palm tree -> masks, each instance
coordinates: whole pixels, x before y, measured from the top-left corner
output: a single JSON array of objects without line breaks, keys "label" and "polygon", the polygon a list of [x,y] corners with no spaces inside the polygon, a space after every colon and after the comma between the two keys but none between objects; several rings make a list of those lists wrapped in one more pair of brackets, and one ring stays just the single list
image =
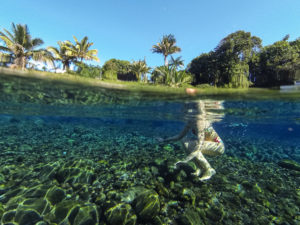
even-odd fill
[{"label": "palm tree", "polygon": [[138,81],[141,81],[142,74],[143,75],[144,81],[145,83],[147,80],[147,78],[145,74],[149,72],[151,68],[147,66],[146,62],[144,61],[146,60],[141,60],[137,61],[134,61],[131,65],[131,72],[135,74],[137,78]]},{"label": "palm tree", "polygon": [[153,45],[152,48],[152,52],[155,53],[163,54],[164,58],[164,65],[167,66],[168,66],[168,62],[167,57],[170,55],[181,51],[181,49],[174,44],[176,44],[176,40],[174,36],[175,35],[170,34],[168,35],[164,35],[162,40],[160,40],[162,41],[156,44],[158,45]]},{"label": "palm tree", "polygon": [[7,54],[9,54],[13,62],[17,68],[25,69],[27,64],[30,59],[37,61],[41,61],[47,63],[51,63],[53,66],[53,59],[51,54],[47,50],[43,49],[38,49],[36,50],[34,49],[40,46],[44,43],[41,38],[32,38],[29,32],[27,25],[23,25],[19,24],[16,25],[12,22],[12,33],[5,29],[3,29],[4,33],[0,31],[0,39],[4,42],[5,46],[0,46],[0,50],[4,51]]},{"label": "palm tree", "polygon": [[94,60],[99,62],[100,61],[98,57],[97,56],[98,50],[94,49],[90,50],[88,49],[94,44],[88,42],[88,37],[86,36],[79,42],[77,38],[74,35],[73,37],[75,41],[75,45],[71,44],[72,43],[68,41],[68,45],[66,46],[67,50],[71,52],[71,54],[77,58],[79,58],[81,63],[84,60],[82,59],[89,60]]},{"label": "palm tree", "polygon": [[63,41],[58,41],[59,48],[53,47],[47,47],[47,50],[52,53],[55,60],[58,60],[62,62],[63,66],[63,70],[64,70],[68,71],[70,67],[70,64],[76,60],[76,58],[68,49],[72,44],[71,42],[67,41],[61,42]]},{"label": "palm tree", "polygon": [[177,69],[179,67],[183,67],[184,65],[184,60],[181,59],[181,56],[174,59],[171,55],[171,57],[170,66],[173,67],[175,67]]}]

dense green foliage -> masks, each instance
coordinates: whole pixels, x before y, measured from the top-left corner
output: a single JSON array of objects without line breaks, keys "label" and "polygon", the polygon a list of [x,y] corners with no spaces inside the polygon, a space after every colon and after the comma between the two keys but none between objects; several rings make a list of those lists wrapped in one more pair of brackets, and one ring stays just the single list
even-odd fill
[{"label": "dense green foliage", "polygon": [[292,46],[287,40],[283,40],[274,43],[274,44],[267,46],[260,52],[258,62],[256,68],[254,68],[255,73],[257,74],[255,78],[256,78],[255,82],[257,86],[271,86],[287,84],[292,84],[296,78],[295,76],[297,69],[300,69],[299,53],[297,51],[297,46]]},{"label": "dense green foliage", "polygon": [[138,60],[140,61],[135,61],[131,64],[130,69],[131,72],[135,74],[138,81],[144,80],[142,81],[146,82],[148,80],[146,75],[151,69],[152,68],[148,67],[145,61],[146,60]]},{"label": "dense green foliage", "polygon": [[215,49],[215,50],[208,53],[203,54],[193,60],[189,66],[188,71],[195,75],[194,84],[207,83],[212,84],[216,86],[239,87],[248,87],[251,83],[249,79],[249,63],[261,47],[261,40],[255,36],[251,36],[251,33],[242,31],[238,31],[231,34],[224,38]]},{"label": "dense green foliage", "polygon": [[115,80],[120,79],[118,80],[136,81],[137,79],[136,75],[132,72],[131,71],[131,64],[129,61],[123,60],[113,59],[109,59],[111,60],[106,61],[102,68],[102,79],[107,80]]},{"label": "dense green foliage", "polygon": [[53,59],[50,53],[46,50],[42,48],[35,49],[40,46],[44,43],[42,39],[38,38],[32,38],[29,31],[27,25],[23,25],[19,24],[16,25],[12,22],[12,32],[5,29],[3,29],[4,32],[0,31],[0,40],[5,44],[0,46],[0,50],[3,52],[0,52],[1,61],[8,62],[13,62],[13,67],[19,68],[21,69],[25,69],[30,59],[38,61],[46,62],[52,64]]},{"label": "dense green foliage", "polygon": [[100,79],[102,74],[101,67],[98,66],[88,65],[82,62],[77,62],[76,65],[77,67],[76,74],[81,76],[84,77],[92,78],[96,78]]},{"label": "dense green foliage", "polygon": [[187,70],[194,75],[193,85],[208,83],[215,86],[228,87],[239,87],[244,88],[252,85],[265,87],[268,86],[275,86],[287,84],[292,84],[295,80],[300,79],[299,75],[300,65],[300,56],[299,51],[300,47],[300,43],[299,39],[292,42],[287,41],[289,37],[288,34],[284,39],[266,47],[261,47],[261,39],[255,36],[251,36],[250,32],[238,31],[224,38],[214,50],[208,53],[204,53],[192,60],[192,62],[188,65]]},{"label": "dense green foliage", "polygon": [[154,83],[163,84],[173,87],[179,87],[185,85],[190,84],[192,80],[192,74],[188,73],[187,72],[183,70],[179,71],[176,70],[176,67],[171,67],[162,66],[155,68],[153,72],[152,71],[151,79]]}]

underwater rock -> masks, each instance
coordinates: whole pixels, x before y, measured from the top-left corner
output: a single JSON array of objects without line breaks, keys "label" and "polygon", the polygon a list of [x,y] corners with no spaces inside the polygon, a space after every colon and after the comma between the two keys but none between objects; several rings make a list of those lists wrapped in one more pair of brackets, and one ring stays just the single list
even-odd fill
[{"label": "underwater rock", "polygon": [[47,225],[49,224],[43,221],[40,221],[35,224],[36,225]]},{"label": "underwater rock", "polygon": [[50,207],[50,203],[48,203],[45,199],[41,198],[34,198],[30,199],[26,199],[22,204],[23,205],[19,205],[17,210],[21,209],[34,210],[38,212],[40,214],[44,214],[49,213],[51,208]]},{"label": "underwater rock", "polygon": [[116,203],[118,204],[109,203],[107,206],[107,208],[104,213],[106,219],[110,225],[135,225],[136,223],[137,218],[132,209],[130,205],[125,203]]},{"label": "underwater rock", "polygon": [[53,210],[51,210],[51,213],[46,216],[45,215],[45,220],[50,223],[58,223],[58,224],[68,220],[69,219],[71,220],[75,217],[79,210],[80,206],[78,203],[78,202],[71,200],[66,200],[64,201],[63,201],[54,206]]},{"label": "underwater rock", "polygon": [[41,181],[53,180],[52,179],[54,178],[57,171],[61,166],[62,165],[58,162],[54,162],[54,163],[44,165],[44,164],[39,167],[36,167],[36,170],[40,170],[40,175]]},{"label": "underwater rock", "polygon": [[160,182],[156,182],[155,185],[156,188],[155,188],[158,193],[160,196],[169,197],[170,194],[168,189],[163,185],[164,184]]},{"label": "underwater rock", "polygon": [[138,194],[137,198],[134,201],[134,208],[138,215],[142,220],[149,220],[153,218],[158,214],[160,210],[160,206],[159,195],[153,190],[144,189],[144,191]]},{"label": "underwater rock", "polygon": [[67,183],[74,184],[78,183],[83,184],[92,184],[95,178],[94,177],[94,172],[95,164],[93,161],[89,160],[79,160],[74,162],[70,161],[64,164],[62,168],[59,169],[56,174],[56,179],[61,183]]},{"label": "underwater rock", "polygon": [[12,198],[22,193],[23,191],[23,187],[18,187],[20,188],[12,189],[8,191],[4,194],[1,196],[0,201],[2,203],[6,203]]},{"label": "underwater rock", "polygon": [[19,147],[19,151],[24,152],[28,151],[32,151],[33,148],[31,148],[33,147],[27,144],[23,144]]},{"label": "underwater rock", "polygon": [[196,211],[192,209],[188,208],[189,209],[186,209],[184,213],[179,217],[179,224],[184,225],[200,225],[204,224],[201,219],[197,211]]},{"label": "underwater rock", "polygon": [[[1,172],[0,174],[0,184],[3,184],[5,181],[5,177]],[[0,193],[1,195],[1,191]]]},{"label": "underwater rock", "polygon": [[191,206],[195,206],[196,196],[194,192],[191,189],[185,188],[182,191],[182,197],[181,195],[182,199],[183,199],[190,202],[193,205]]},{"label": "underwater rock", "polygon": [[72,225],[87,225],[85,224],[91,225],[95,225],[99,223],[98,216],[98,214],[96,206],[83,206],[85,207],[80,207],[80,208],[75,218],[74,217],[74,222],[70,221]]},{"label": "underwater rock", "polygon": [[206,212],[206,216],[210,219],[216,222],[218,222],[222,221],[225,214],[224,209],[221,207],[213,206],[209,208]]},{"label": "underwater rock", "polygon": [[13,220],[16,214],[16,211],[14,210],[10,211],[8,211],[3,214],[1,220],[1,224],[7,223],[9,222],[13,222]]},{"label": "underwater rock", "polygon": [[5,211],[2,204],[0,202],[0,220],[1,222],[2,215],[3,215]]},{"label": "underwater rock", "polygon": [[130,204],[136,199],[137,195],[145,190],[145,188],[141,187],[134,187],[127,190],[127,191],[123,193],[121,197],[121,201],[125,202]]},{"label": "underwater rock", "polygon": [[176,175],[175,179],[177,182],[181,182],[185,180],[186,180],[187,176],[188,177],[187,173],[183,170],[180,170]]},{"label": "underwater rock", "polygon": [[295,161],[286,159],[279,161],[278,164],[280,166],[287,169],[293,170],[300,171],[300,164]]},{"label": "underwater rock", "polygon": [[105,202],[106,198],[106,195],[102,192],[98,194],[95,200],[95,202],[97,205],[101,205]]},{"label": "underwater rock", "polygon": [[62,201],[66,196],[66,194],[64,190],[55,186],[54,187],[50,189],[47,193],[46,197],[50,202],[53,206],[54,205]]},{"label": "underwater rock", "polygon": [[20,225],[34,225],[38,222],[42,220],[42,218],[36,211],[32,210],[17,210],[17,212],[15,216],[15,222],[16,222]]},{"label": "underwater rock", "polygon": [[165,225],[165,223],[163,223],[163,222],[159,216],[156,216],[153,220],[153,224],[156,225]]}]

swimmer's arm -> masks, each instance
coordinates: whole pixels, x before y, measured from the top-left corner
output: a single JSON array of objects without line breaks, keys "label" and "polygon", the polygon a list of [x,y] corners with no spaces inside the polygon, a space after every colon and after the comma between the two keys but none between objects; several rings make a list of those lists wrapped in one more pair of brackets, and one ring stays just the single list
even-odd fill
[{"label": "swimmer's arm", "polygon": [[173,141],[177,141],[183,138],[188,132],[191,128],[191,123],[187,123],[184,128],[179,134],[168,138],[162,139],[159,140],[163,142]]}]

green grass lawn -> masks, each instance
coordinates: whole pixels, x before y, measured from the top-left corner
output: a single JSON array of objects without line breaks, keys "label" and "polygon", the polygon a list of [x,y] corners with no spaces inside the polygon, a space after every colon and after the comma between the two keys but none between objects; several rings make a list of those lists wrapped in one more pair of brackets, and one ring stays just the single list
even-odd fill
[{"label": "green grass lawn", "polygon": [[[149,92],[153,93],[171,95],[175,94],[178,96],[184,96],[186,95],[184,86],[177,88],[160,85],[146,83],[142,83],[129,81],[104,81],[97,79],[91,78],[87,78],[79,76],[68,74],[62,74],[46,72],[38,71],[27,71],[13,70],[5,68],[0,68],[0,74],[2,75],[22,77],[37,79],[54,82],[66,83],[72,85],[87,86],[103,88],[123,90],[135,92]],[[277,90],[262,88],[251,88],[247,89],[229,88],[222,88],[210,87],[208,88],[197,88],[197,95],[194,97],[205,96],[225,96],[223,95],[234,97],[234,96],[249,97],[254,96],[258,98],[268,98],[281,96],[286,96],[286,94],[282,94]],[[288,93],[289,96],[296,95],[294,94]],[[297,93],[298,98],[300,93]]]}]

